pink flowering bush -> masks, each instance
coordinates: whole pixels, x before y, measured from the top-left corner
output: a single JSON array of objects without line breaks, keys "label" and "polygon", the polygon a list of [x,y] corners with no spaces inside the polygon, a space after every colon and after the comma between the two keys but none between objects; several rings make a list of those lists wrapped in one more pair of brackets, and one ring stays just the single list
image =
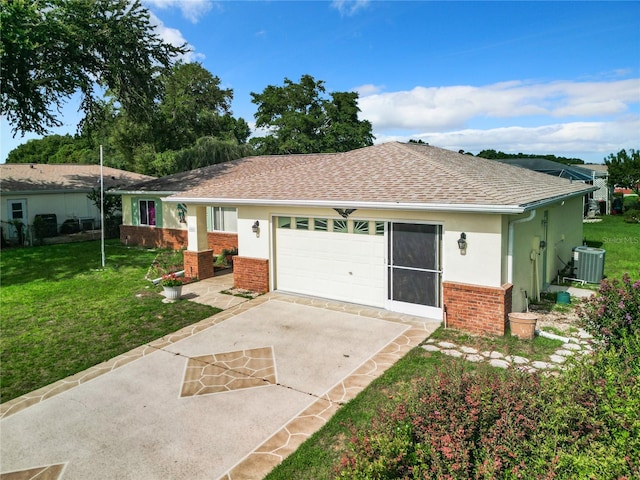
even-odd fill
[{"label": "pink flowering bush", "polygon": [[640,280],[632,281],[628,274],[624,274],[623,279],[603,280],[596,295],[584,300],[577,310],[579,316],[586,331],[591,334],[598,343],[615,346],[620,344],[622,339],[640,331]]}]

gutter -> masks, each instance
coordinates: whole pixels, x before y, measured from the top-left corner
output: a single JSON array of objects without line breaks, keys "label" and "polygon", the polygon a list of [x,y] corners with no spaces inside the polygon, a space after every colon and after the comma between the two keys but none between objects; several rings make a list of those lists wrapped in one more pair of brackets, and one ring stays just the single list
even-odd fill
[{"label": "gutter", "polygon": [[110,190],[109,193],[124,195],[144,195],[149,196],[170,195],[174,195],[183,192],[177,191],[161,191],[147,190],[143,191],[127,190]]},{"label": "gutter", "polygon": [[509,222],[508,235],[508,244],[507,279],[507,283],[513,284],[513,261],[514,239],[514,226],[515,224],[528,222],[534,219],[538,210],[532,210],[527,217],[522,218],[513,220]]},{"label": "gutter", "polygon": [[247,205],[254,206],[276,206],[333,208],[337,206],[344,208],[394,210],[398,209],[409,210],[421,210],[472,213],[519,214],[525,211],[524,207],[517,205],[494,205],[472,204],[446,204],[387,202],[366,202],[331,200],[292,200],[221,198],[199,198],[176,196],[162,199],[163,202],[172,203],[205,204],[243,206]]}]

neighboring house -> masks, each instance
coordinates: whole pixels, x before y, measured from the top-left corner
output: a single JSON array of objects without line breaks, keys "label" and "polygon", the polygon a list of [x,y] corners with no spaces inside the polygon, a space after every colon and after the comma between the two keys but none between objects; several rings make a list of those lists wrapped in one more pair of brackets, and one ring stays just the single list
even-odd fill
[{"label": "neighboring house", "polygon": [[[11,221],[20,221],[27,226],[32,226],[37,215],[46,219],[52,235],[58,233],[65,221],[72,221],[79,228],[89,229],[100,226],[100,211],[87,196],[92,190],[100,186],[100,165],[54,164],[0,164],[0,220],[5,238],[17,241],[17,232]],[[153,177],[103,166],[103,178],[105,191],[111,187],[152,179]]]},{"label": "neighboring house", "polygon": [[[155,212],[162,210],[162,226],[179,232],[185,246],[184,263],[186,274],[204,279],[213,275],[211,242],[208,233],[208,211],[236,211],[238,256],[234,260],[234,286],[261,292],[276,290],[355,303],[444,320],[451,326],[478,332],[504,334],[507,313],[526,309],[526,296],[533,299],[571,261],[573,248],[582,244],[583,197],[595,187],[507,165],[497,166],[496,162],[424,145],[392,142],[343,153],[249,157],[199,170],[179,186],[180,192],[162,197],[162,192],[130,192],[124,203],[133,207],[124,213],[124,231],[158,228],[159,224],[142,227],[152,217],[145,199],[152,199]],[[186,210],[186,223],[181,229],[177,221],[178,207]]]},{"label": "neighboring house", "polygon": [[[542,173],[585,183],[599,187],[591,194],[587,198],[594,201],[591,205],[585,203],[585,217],[588,213],[590,207],[592,212],[597,210],[599,213],[608,214],[611,212],[611,204],[613,195],[613,191],[608,184],[608,173],[606,165],[569,165],[541,158],[510,158],[506,159],[498,159],[500,162],[518,166]],[[601,202],[605,203],[601,206]]]},{"label": "neighboring house", "polygon": [[599,189],[593,192],[593,199],[599,202],[605,202],[605,213],[610,215],[612,204],[614,188],[609,185],[609,181],[608,166],[605,164],[586,164],[579,167],[592,171],[593,179],[591,183]]}]

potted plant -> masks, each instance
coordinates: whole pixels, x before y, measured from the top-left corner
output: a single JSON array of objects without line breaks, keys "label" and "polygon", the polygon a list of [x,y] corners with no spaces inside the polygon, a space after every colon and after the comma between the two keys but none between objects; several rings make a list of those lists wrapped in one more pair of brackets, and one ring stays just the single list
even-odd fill
[{"label": "potted plant", "polygon": [[182,278],[178,277],[173,271],[172,273],[164,275],[162,277],[161,283],[163,287],[166,298],[170,300],[176,300],[180,298],[182,290],[183,282]]}]

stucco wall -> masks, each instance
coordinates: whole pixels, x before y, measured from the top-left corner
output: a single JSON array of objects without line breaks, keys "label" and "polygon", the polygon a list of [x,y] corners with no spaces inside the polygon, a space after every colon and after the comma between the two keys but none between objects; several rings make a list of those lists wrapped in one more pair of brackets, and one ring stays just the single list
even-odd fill
[{"label": "stucco wall", "polygon": [[[443,281],[448,281],[499,287],[504,283],[501,266],[503,246],[501,235],[503,222],[500,215],[461,214],[409,211],[357,210],[349,216],[349,220],[373,220],[386,221],[401,220],[441,224],[443,229],[442,255]],[[273,250],[272,219],[277,216],[290,216],[332,218],[341,218],[333,209],[311,208],[290,208],[242,207],[238,207],[238,247],[240,255],[255,258],[269,259]],[[463,256],[460,252],[457,242],[462,232],[467,234],[468,249]],[[251,228],[256,220],[260,222],[260,235],[253,233]]]},{"label": "stucco wall", "polygon": [[[582,244],[583,227],[582,222],[583,201],[581,196],[543,208],[537,209],[535,217],[530,221],[514,225],[513,286],[513,311],[522,311],[526,310],[525,293],[531,298],[535,298],[547,285],[555,280],[559,271],[570,261],[573,248]],[[546,248],[539,248],[539,242],[545,239],[545,210],[547,214]],[[510,220],[527,217],[529,213],[517,216],[510,217]]]}]

